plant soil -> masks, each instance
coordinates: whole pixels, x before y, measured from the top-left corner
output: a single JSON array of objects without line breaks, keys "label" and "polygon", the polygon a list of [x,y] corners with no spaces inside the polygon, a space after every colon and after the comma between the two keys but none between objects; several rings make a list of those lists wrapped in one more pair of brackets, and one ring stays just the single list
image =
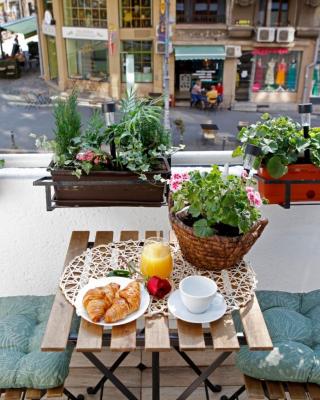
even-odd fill
[{"label": "plant soil", "polygon": [[[220,223],[213,225],[213,228],[218,236],[220,236],[233,237],[240,236],[239,229],[235,227],[221,223]],[[193,224],[197,221],[201,219],[201,217],[194,218],[189,214],[185,214],[181,216],[178,215],[178,218],[186,225],[193,228]]]}]

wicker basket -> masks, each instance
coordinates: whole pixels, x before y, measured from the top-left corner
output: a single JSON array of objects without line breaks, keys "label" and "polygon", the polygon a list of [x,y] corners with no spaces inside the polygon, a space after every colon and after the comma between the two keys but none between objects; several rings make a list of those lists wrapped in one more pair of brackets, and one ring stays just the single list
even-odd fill
[{"label": "wicker basket", "polygon": [[268,219],[262,219],[256,222],[248,233],[235,237],[220,236],[216,235],[210,237],[202,238],[195,236],[193,232],[193,228],[186,225],[171,212],[169,214],[172,227],[177,237],[182,253],[186,260],[198,269],[215,270],[219,270],[231,268],[238,264],[260,236],[268,222]]}]

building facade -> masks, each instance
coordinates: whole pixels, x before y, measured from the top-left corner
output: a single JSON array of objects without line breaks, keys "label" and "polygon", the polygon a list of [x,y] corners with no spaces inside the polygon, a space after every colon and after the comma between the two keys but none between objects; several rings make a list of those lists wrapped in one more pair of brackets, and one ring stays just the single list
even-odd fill
[{"label": "building facade", "polygon": [[[191,86],[196,79],[201,79],[203,87],[209,87],[213,84],[222,83],[224,90],[224,105],[228,107],[237,101],[248,101],[259,104],[301,101],[304,91],[315,97],[319,96],[320,72],[319,62],[314,69],[312,65],[317,55],[317,40],[320,30],[320,0],[170,0],[170,46],[171,52],[169,64],[170,92],[174,99],[188,99]],[[81,90],[95,91],[98,95],[120,98],[127,86],[127,80],[133,81],[139,94],[161,93],[163,87],[164,0],[37,0],[38,17],[45,79],[54,83],[63,91],[75,85]]]},{"label": "building facade", "polygon": [[31,16],[35,11],[35,0],[0,0],[0,23],[4,23],[16,20],[25,17]]}]

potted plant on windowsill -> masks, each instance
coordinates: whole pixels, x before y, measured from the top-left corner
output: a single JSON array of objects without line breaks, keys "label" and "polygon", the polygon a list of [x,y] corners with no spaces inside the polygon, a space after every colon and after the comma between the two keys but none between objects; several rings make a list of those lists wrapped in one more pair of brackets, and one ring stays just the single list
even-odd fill
[{"label": "potted plant on windowsill", "polygon": [[[238,135],[239,140],[243,143],[234,151],[233,156],[244,155],[247,144],[251,144],[260,148],[261,155],[257,158],[255,167],[258,171],[259,190],[261,195],[268,199],[269,203],[274,204],[283,204],[285,201],[285,184],[280,182],[291,181],[320,180],[320,128],[312,128],[309,132],[309,137],[305,137],[300,125],[288,117],[283,116],[275,118],[271,118],[268,114],[264,114],[258,122],[247,127],[242,128]],[[313,183],[291,183],[291,201],[295,202],[300,201],[320,201],[320,185]],[[305,156],[306,152],[311,156],[306,160]],[[267,183],[275,180],[279,183]]]},{"label": "potted plant on windowsill", "polygon": [[173,174],[170,183],[170,207],[169,214],[171,223],[177,237],[182,252],[186,260],[199,269],[211,269],[218,270],[231,268],[238,264],[260,236],[268,222],[266,219],[262,219],[259,208],[263,201],[259,195],[250,184],[251,180],[246,180],[232,175],[224,177],[217,166],[213,166],[210,172],[201,173],[197,170],[186,174]]},{"label": "potted plant on windowsill", "polygon": [[77,97],[75,92],[65,101],[59,101],[54,111],[56,124],[55,135],[55,141],[48,142],[55,153],[49,168],[55,188],[55,201],[57,206],[160,206],[165,202],[166,182],[170,175],[170,167],[167,159],[173,151],[170,140],[170,132],[164,129],[162,121],[162,108],[154,104],[150,99],[138,98],[135,93],[131,93],[120,102],[121,112],[120,122],[107,127],[97,112],[91,117],[85,130],[81,130],[81,119],[77,109]]}]

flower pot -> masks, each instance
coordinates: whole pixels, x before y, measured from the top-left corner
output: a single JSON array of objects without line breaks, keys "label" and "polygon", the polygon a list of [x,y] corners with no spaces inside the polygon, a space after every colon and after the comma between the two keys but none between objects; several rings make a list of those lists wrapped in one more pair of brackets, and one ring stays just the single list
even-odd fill
[{"label": "flower pot", "polygon": [[[270,176],[265,167],[261,167],[257,176],[260,177],[258,186],[260,194],[268,200],[270,204],[284,204],[286,200],[285,195],[285,183],[268,183],[267,180],[276,180]],[[312,164],[293,164],[288,166],[288,171],[289,172],[276,181],[298,181],[302,182],[305,180],[320,180],[320,168],[319,168]],[[320,184],[312,183],[291,183],[290,202],[309,201],[320,201]]]},{"label": "flower pot", "polygon": [[72,174],[72,170],[64,169],[51,169],[52,179],[54,183],[56,205],[61,207],[76,206],[80,207],[103,206],[146,206],[159,207],[165,202],[166,188],[166,183],[156,182],[153,181],[153,175],[160,174],[163,178],[168,179],[170,175],[170,168],[167,162],[164,162],[159,170],[146,173],[147,181],[140,179],[138,174],[128,171],[116,171],[112,170],[92,171],[87,175],[82,175],[79,179]]},{"label": "flower pot", "polygon": [[248,233],[234,237],[220,236],[216,235],[209,237],[198,237],[194,235],[193,228],[188,226],[181,221],[174,213],[170,212],[169,214],[172,227],[177,237],[181,251],[185,259],[198,269],[213,270],[219,270],[232,268],[238,264],[260,236],[268,222],[268,219],[262,219],[255,223]]}]

